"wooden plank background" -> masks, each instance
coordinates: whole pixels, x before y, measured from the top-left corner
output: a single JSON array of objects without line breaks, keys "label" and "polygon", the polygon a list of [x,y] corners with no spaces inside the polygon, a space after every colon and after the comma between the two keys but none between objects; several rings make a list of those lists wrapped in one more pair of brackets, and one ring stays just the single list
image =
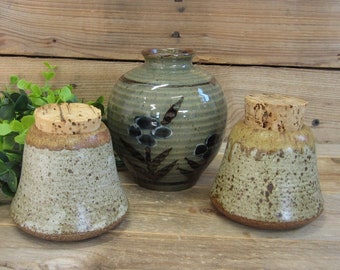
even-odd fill
[{"label": "wooden plank background", "polygon": [[320,67],[340,67],[340,2],[335,0],[275,1],[259,1],[247,0],[235,1],[217,0],[213,1],[191,0],[150,0],[146,1],[64,0],[41,0],[37,1],[25,0],[1,0],[0,5],[1,25],[0,46],[1,54],[110,59],[119,60],[141,60],[140,50],[146,47],[191,47],[198,52],[198,61],[212,63],[259,65],[307,66]]},{"label": "wooden plank background", "polygon": [[229,116],[228,121],[228,130],[243,115],[243,99],[246,94],[257,92],[277,92],[305,98],[309,103],[305,123],[311,127],[314,119],[319,120],[320,125],[313,127],[318,143],[340,144],[340,99],[339,94],[340,80],[340,1],[327,0],[323,1],[253,1],[249,0],[233,1],[220,0],[212,1],[193,0],[149,1],[62,0],[58,1],[46,0],[2,0],[0,4],[0,88],[5,86],[11,74],[19,74],[28,79],[41,80],[40,73],[44,68],[42,64],[46,60],[59,66],[58,75],[55,81],[56,85],[72,83],[76,85],[76,93],[82,98],[93,99],[102,94],[107,100],[113,85],[120,75],[139,64],[142,60],[141,50],[150,47],[164,47],[193,48],[196,52],[195,62],[215,76],[222,86],[228,99]]}]

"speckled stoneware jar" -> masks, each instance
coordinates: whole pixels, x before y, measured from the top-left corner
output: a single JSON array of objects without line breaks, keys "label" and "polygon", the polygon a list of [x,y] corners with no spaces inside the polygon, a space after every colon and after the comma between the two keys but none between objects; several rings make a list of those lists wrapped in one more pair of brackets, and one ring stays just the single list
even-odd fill
[{"label": "speckled stoneware jar", "polygon": [[128,208],[128,200],[120,184],[116,168],[109,129],[102,123],[100,111],[94,107],[84,104],[72,103],[66,104],[51,104],[35,109],[35,125],[31,127],[26,137],[21,178],[17,192],[11,204],[11,214],[14,221],[23,231],[38,237],[50,240],[63,241],[81,240],[97,236],[115,227],[122,219]]},{"label": "speckled stoneware jar", "polygon": [[150,49],[142,52],[145,59],[145,63],[123,75],[115,85],[108,106],[108,126],[111,131],[114,148],[136,180],[138,184],[144,187],[157,190],[174,191],[188,188],[195,184],[201,173],[208,165],[216,154],[224,137],[227,113],[225,97],[219,85],[213,77],[192,64],[193,54],[192,50],[166,49]]},{"label": "speckled stoneware jar", "polygon": [[210,196],[213,204],[225,215],[233,220],[246,225],[264,229],[290,229],[299,227],[312,221],[320,215],[323,209],[323,200],[319,183],[314,137],[310,129],[302,123],[307,102],[297,98],[278,95],[264,95],[260,94],[246,96],[245,119],[240,121],[232,128],[220,168],[212,187]]}]

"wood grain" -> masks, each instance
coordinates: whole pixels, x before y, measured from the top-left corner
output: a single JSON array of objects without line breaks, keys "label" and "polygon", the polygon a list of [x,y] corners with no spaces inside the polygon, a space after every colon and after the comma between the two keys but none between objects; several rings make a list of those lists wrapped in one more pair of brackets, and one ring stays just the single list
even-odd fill
[{"label": "wood grain", "polygon": [[[286,231],[268,231],[253,229],[233,222],[218,214],[211,204],[208,197],[210,186],[221,160],[223,148],[206,171],[195,187],[181,192],[160,192],[148,190],[135,185],[127,172],[120,172],[120,177],[130,202],[130,209],[124,221],[115,229],[99,237],[79,242],[59,243],[40,240],[24,233],[15,227],[10,217],[8,204],[0,204],[0,269],[161,269],[322,269],[336,269],[340,261],[339,255],[340,249],[340,211],[338,206],[340,202],[339,170],[331,159],[337,160],[338,156],[319,158],[320,180],[325,200],[325,211],[317,220],[306,226],[296,230]],[[318,145],[320,150],[324,145]]]},{"label": "wood grain", "polygon": [[[306,125],[311,126],[319,144],[340,144],[340,98],[339,94],[340,76],[340,71],[334,70],[324,70],[293,68],[253,67],[209,65],[200,65],[201,68],[214,75],[221,85],[225,93],[228,103],[228,113],[227,134],[236,122],[243,117],[244,109],[244,98],[247,94],[264,93],[277,93],[295,96],[309,101],[304,120]],[[140,64],[139,62],[114,62],[87,60],[65,59],[43,59],[2,57],[0,64],[0,89],[8,85],[10,75],[16,74],[30,81],[41,83],[42,79],[41,72],[45,70],[43,62],[48,61],[52,64],[58,66],[56,78],[54,79],[55,87],[59,87],[68,84],[73,84],[77,95],[85,100],[93,100],[102,94],[107,100],[115,83],[121,75]],[[318,126],[312,126],[314,118],[320,122]]]},{"label": "wood grain", "polygon": [[330,67],[340,67],[340,1],[329,0],[319,1],[253,1],[249,0],[235,1],[204,1],[200,0],[186,1],[165,1],[161,2],[155,0],[143,1],[120,1],[90,0],[74,1],[62,0],[58,1],[42,0],[37,1],[23,0],[2,0],[0,4],[0,55],[24,55],[123,60],[141,60],[140,51],[145,48],[154,47],[170,47],[193,48],[198,52],[197,61],[201,62],[231,64],[264,65]]}]

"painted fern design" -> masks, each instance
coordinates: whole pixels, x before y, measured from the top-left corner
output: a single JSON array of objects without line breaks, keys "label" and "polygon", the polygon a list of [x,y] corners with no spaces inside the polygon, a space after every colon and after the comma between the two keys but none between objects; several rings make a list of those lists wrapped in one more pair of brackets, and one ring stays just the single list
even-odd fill
[{"label": "painted fern design", "polygon": [[[144,155],[137,150],[130,144],[122,139],[120,139],[127,151],[131,154],[131,158],[126,162],[134,168],[135,170],[144,175],[150,180],[157,181],[169,173],[177,164],[178,160],[176,160],[168,164],[163,167],[159,168],[171,152],[172,148],[166,149],[154,158],[152,159],[151,151],[151,147],[145,147]],[[141,166],[140,162],[145,165],[146,166]],[[134,163],[133,159],[137,160]]]}]

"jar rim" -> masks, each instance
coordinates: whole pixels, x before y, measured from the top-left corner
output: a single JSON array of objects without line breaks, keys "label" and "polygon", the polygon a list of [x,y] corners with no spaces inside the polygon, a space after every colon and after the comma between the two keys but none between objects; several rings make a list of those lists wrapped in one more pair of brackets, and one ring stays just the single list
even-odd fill
[{"label": "jar rim", "polygon": [[191,49],[187,49],[167,48],[149,48],[151,49],[146,49],[142,50],[142,55],[145,57],[164,58],[162,57],[191,57],[194,55],[194,51]]}]

